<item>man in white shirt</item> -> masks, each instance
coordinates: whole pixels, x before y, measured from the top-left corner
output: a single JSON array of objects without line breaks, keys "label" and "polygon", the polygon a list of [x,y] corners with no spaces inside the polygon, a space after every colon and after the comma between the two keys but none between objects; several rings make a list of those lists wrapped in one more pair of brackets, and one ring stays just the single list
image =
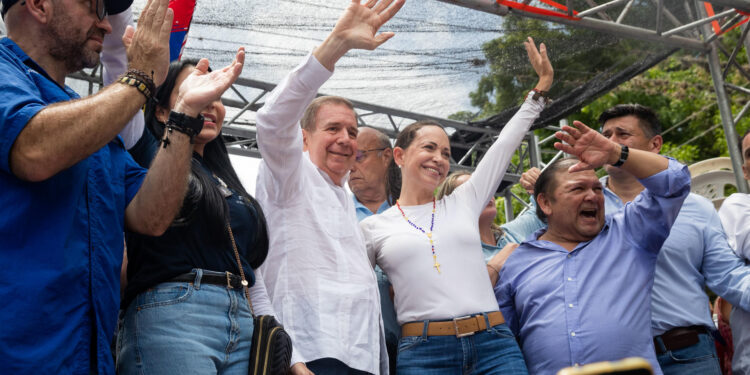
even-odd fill
[{"label": "man in white shirt", "polygon": [[367,257],[362,235],[358,226],[353,202],[343,186],[356,158],[357,121],[351,105],[341,98],[329,97],[319,98],[308,107],[320,87],[332,74],[335,63],[351,49],[375,49],[395,34],[387,32],[376,35],[378,29],[398,12],[405,0],[369,0],[364,4],[353,0],[325,41],[278,85],[257,115],[258,144],[263,157],[259,171],[256,196],[266,211],[270,236],[270,253],[260,270],[276,313],[295,343],[292,361],[294,374],[347,374],[388,374],[388,361],[384,341],[376,279]]},{"label": "man in white shirt", "polygon": [[[735,249],[735,252],[747,262],[750,258],[750,221],[750,194],[734,193],[724,201],[719,211],[719,215],[731,246]],[[743,375],[750,374],[750,312],[733,307],[730,317],[730,324],[732,331],[734,354],[732,361],[732,373],[736,375]],[[750,180],[750,130],[740,139],[740,147],[744,161],[742,168],[745,179]]]}]

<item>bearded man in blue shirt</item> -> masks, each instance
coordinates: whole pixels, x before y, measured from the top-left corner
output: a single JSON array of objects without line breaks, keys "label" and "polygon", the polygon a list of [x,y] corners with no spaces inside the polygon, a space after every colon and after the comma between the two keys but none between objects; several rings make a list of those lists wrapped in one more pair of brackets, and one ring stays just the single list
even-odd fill
[{"label": "bearded man in blue shirt", "polygon": [[[521,244],[505,263],[495,290],[501,310],[509,326],[519,338],[530,374],[553,374],[564,367],[636,356],[648,359],[657,375],[661,373],[654,351],[651,329],[650,293],[658,253],[690,189],[690,177],[686,167],[676,162],[652,153],[616,144],[578,121],[574,127],[563,126],[564,133],[559,132],[555,135],[568,144],[556,143],[555,147],[579,158],[560,160],[550,165],[540,176],[534,188],[538,215],[547,220],[548,228],[537,231],[530,240]],[[617,213],[605,216],[603,189],[593,170],[606,164],[620,168],[636,177],[646,188],[633,202]]]},{"label": "bearded man in blue shirt", "polygon": [[129,29],[124,35],[130,70],[117,82],[82,100],[65,82],[66,75],[98,63],[104,35],[112,31],[106,15],[128,8],[130,0],[2,0],[2,13],[8,36],[0,40],[0,239],[0,300],[4,301],[0,314],[0,367],[5,374],[114,374],[114,368],[110,347],[119,308],[119,277],[123,254],[123,229],[154,236],[161,235],[171,223],[182,201],[187,186],[192,136],[200,132],[204,122],[199,113],[206,104],[216,100],[240,73],[244,55],[241,51],[232,67],[208,74],[206,60],[183,83],[169,123],[171,129],[148,173],[133,161],[117,135],[166,77],[169,60],[169,39],[172,19],[167,0],[150,0],[142,11],[137,30]]}]

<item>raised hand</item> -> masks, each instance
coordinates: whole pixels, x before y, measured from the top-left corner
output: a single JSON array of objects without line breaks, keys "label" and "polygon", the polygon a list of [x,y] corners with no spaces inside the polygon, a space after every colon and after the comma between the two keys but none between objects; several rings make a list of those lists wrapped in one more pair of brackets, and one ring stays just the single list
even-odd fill
[{"label": "raised hand", "polygon": [[219,70],[208,72],[209,63],[207,59],[201,59],[192,73],[183,81],[178,90],[178,95],[174,110],[195,117],[209,104],[219,99],[237,78],[241,72],[244,64],[245,51],[242,46],[238,51],[234,60],[231,64]]},{"label": "raised hand", "polygon": [[330,35],[314,52],[315,58],[328,69],[332,71],[336,62],[351,49],[360,49],[373,50],[395,35],[393,32],[377,33],[381,26],[391,19],[401,8],[406,0],[368,0],[363,4],[358,0],[353,0],[339,19]]},{"label": "raised hand", "polygon": [[528,37],[524,44],[531,64],[539,77],[539,81],[535,88],[542,91],[548,91],[553,81],[554,73],[551,63],[548,57],[546,47],[544,43],[541,43],[538,50],[537,49],[534,40],[530,37]]},{"label": "raised hand", "polygon": [[168,8],[169,0],[149,0],[141,12],[136,31],[129,25],[123,36],[123,43],[127,49],[128,67],[132,69],[137,69],[153,76],[154,83],[157,88],[165,80],[169,65],[169,41],[174,12]]},{"label": "raised hand", "polygon": [[519,182],[524,189],[532,196],[534,192],[534,188],[535,184],[541,173],[541,170],[535,167],[532,167],[521,175]]},{"label": "raised hand", "polygon": [[574,127],[568,126],[563,126],[563,132],[556,132],[554,136],[568,144],[557,142],[554,144],[554,148],[575,156],[581,161],[568,169],[571,173],[588,169],[594,169],[617,161],[620,154],[620,146],[579,121],[574,121]]}]

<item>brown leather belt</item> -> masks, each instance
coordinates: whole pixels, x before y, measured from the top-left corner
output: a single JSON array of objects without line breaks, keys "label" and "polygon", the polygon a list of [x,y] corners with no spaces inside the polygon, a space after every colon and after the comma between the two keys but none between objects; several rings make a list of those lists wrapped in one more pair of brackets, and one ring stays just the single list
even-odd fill
[{"label": "brown leather belt", "polygon": [[[444,321],[429,321],[427,329],[427,336],[451,336],[462,337],[472,335],[477,332],[486,330],[488,328],[483,314],[476,314],[478,315],[466,316]],[[402,325],[402,336],[421,336],[424,331],[425,322],[413,322]],[[504,319],[501,312],[497,311],[486,314],[489,320],[490,327],[505,323]]]},{"label": "brown leather belt", "polygon": [[[709,332],[704,326],[691,326],[689,327],[680,327],[670,330],[659,336],[654,337],[654,346],[657,354],[662,354],[668,351],[679,350],[696,344],[700,341],[699,334],[708,334]],[[663,342],[663,348],[660,344],[659,341]]]}]

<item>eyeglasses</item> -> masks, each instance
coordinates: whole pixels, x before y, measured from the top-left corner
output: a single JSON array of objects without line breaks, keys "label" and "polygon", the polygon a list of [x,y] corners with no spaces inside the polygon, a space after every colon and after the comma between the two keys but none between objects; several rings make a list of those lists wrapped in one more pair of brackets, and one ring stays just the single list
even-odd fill
[{"label": "eyeglasses", "polygon": [[377,151],[382,151],[388,148],[389,147],[382,147],[384,148],[380,148],[365,150],[357,150],[356,154],[355,159],[356,162],[360,162],[365,159],[366,155],[368,152]]},{"label": "eyeglasses", "polygon": [[96,16],[98,17],[99,21],[102,21],[107,15],[108,14],[106,8],[104,0],[93,0],[95,4],[95,8]]}]

